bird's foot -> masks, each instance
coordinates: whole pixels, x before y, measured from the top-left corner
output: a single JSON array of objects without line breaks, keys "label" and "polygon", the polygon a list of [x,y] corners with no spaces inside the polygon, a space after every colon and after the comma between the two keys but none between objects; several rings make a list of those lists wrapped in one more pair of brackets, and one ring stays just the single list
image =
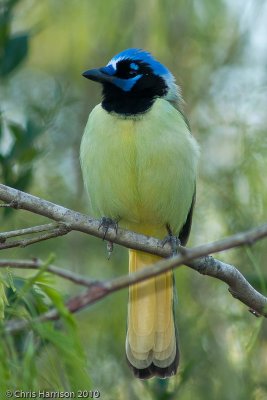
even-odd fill
[{"label": "bird's foot", "polygon": [[[102,227],[104,233],[103,234],[103,240],[105,240],[106,236],[107,233],[109,229],[114,229],[116,235],[117,235],[118,227],[118,221],[112,219],[107,217],[102,217],[100,221],[100,223],[98,229],[99,231]],[[109,260],[113,251],[113,242],[109,240],[106,243],[107,252],[108,254],[108,260]]]},{"label": "bird's foot", "polygon": [[172,256],[178,255],[177,254],[179,249],[181,245],[181,243],[178,236],[168,234],[162,241],[162,247],[164,247],[167,243],[170,245],[172,252]]},{"label": "bird's foot", "polygon": [[167,243],[170,245],[172,252],[172,256],[178,255],[177,254],[179,249],[181,245],[181,244],[180,240],[178,236],[173,235],[172,231],[169,225],[166,225],[166,226],[168,233],[166,237],[162,240],[162,247],[164,247]]},{"label": "bird's foot", "polygon": [[110,230],[108,229],[114,229],[114,230],[117,235],[118,227],[118,221],[112,219],[108,217],[102,217],[98,228],[99,231],[101,227],[102,228],[104,233],[103,236],[103,240],[105,240],[107,232]]}]

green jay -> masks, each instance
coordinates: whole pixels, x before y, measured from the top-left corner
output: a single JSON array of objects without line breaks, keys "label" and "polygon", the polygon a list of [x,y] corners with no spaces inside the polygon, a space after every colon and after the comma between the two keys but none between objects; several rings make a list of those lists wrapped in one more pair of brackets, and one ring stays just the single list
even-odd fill
[{"label": "green jay", "polygon": [[[96,217],[104,217],[119,222],[120,227],[164,240],[167,232],[178,237],[182,245],[186,244],[190,232],[195,195],[197,163],[199,154],[199,148],[189,129],[188,122],[183,113],[181,93],[171,72],[149,53],[140,49],[127,49],[116,55],[104,67],[85,71],[82,76],[102,84],[102,102],[95,107],[90,114],[81,142],[80,157],[84,183],[90,200],[91,210]],[[170,271],[129,287],[126,351],[127,360],[138,378],[144,379],[156,376],[163,378],[170,377],[176,373],[179,361],[179,353],[174,311],[175,294],[173,272]],[[160,257],[135,250],[129,250],[129,271],[133,272],[157,262]]]}]

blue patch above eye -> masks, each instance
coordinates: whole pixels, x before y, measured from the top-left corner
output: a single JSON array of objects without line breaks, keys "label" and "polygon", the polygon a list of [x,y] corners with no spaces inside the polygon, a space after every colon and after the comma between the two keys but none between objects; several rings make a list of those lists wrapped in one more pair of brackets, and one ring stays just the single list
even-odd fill
[{"label": "blue patch above eye", "polygon": [[114,84],[121,89],[126,92],[130,91],[138,80],[142,77],[142,75],[138,75],[130,79],[128,79],[114,78],[113,84]]},{"label": "blue patch above eye", "polygon": [[131,62],[130,67],[132,70],[136,70],[136,72],[139,68],[139,67],[136,63],[132,63]]}]

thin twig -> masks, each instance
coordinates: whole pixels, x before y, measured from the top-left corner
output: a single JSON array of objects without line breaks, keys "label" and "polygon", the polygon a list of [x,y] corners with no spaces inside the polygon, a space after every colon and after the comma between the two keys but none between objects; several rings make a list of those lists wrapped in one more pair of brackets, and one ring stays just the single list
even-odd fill
[{"label": "thin twig", "polygon": [[[83,286],[90,287],[99,281],[87,278],[82,275],[73,272],[53,265],[46,266],[46,271],[63,278],[69,280],[74,283]],[[9,268],[24,269],[28,269],[41,270],[45,264],[41,259],[26,260],[2,259],[0,260],[0,268],[11,267]]]},{"label": "thin twig", "polygon": [[[49,232],[32,238],[16,240],[17,241],[1,241],[1,235],[0,238],[0,250],[18,247],[22,247],[23,248],[32,244],[52,238],[65,235],[66,234],[71,230],[68,226],[62,223],[55,228],[50,230]],[[30,227],[29,230],[31,229]]]},{"label": "thin twig", "polygon": [[53,223],[48,223],[50,224],[45,224],[28,228],[24,228],[16,230],[4,232],[0,232],[0,244],[2,241],[2,243],[6,241],[6,239],[13,237],[21,236],[30,234],[35,233],[51,230],[58,226],[57,224]]}]

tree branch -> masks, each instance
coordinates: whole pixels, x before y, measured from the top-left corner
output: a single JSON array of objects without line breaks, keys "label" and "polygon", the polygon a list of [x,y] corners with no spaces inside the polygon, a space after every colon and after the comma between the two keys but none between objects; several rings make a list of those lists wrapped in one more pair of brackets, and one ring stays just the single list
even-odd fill
[{"label": "tree branch", "polygon": [[[39,215],[44,216],[55,221],[64,223],[72,230],[83,232],[103,239],[103,230],[100,226],[100,221],[80,213],[50,202],[40,198],[1,184],[0,185],[0,200],[1,200],[14,205],[12,206],[17,209],[23,209]],[[171,255],[171,249],[169,245],[162,247],[160,240],[118,228],[117,233],[111,228],[106,234],[106,240],[119,244],[125,247],[144,251],[164,257],[167,257]]]},{"label": "tree branch", "polygon": [[[125,275],[108,281],[98,282],[91,282],[89,288],[83,293],[73,297],[66,303],[66,307],[71,313],[75,313],[114,292],[133,284],[144,280],[185,263],[191,256],[179,255],[172,258],[160,261],[153,265],[129,275]],[[256,316],[261,315],[267,317],[267,298],[262,295],[258,292],[248,283],[244,277],[236,268],[231,265],[223,263],[210,257],[204,257],[198,265],[198,272],[215,277],[229,284],[229,290],[231,294],[249,306],[251,312]],[[26,320],[12,320],[7,323],[4,329],[6,333],[14,333],[24,329],[37,323],[52,320],[56,320],[60,318],[60,314],[57,309],[52,309],[32,321]],[[205,246],[200,246],[187,252],[192,254],[196,251],[200,254],[205,251]]]},{"label": "tree branch", "polygon": [[[0,184],[0,200],[13,204],[13,208],[26,210],[36,214],[44,216],[58,222],[64,223],[68,227],[69,231],[73,230],[83,232],[96,237],[103,238],[103,231],[100,227],[100,221],[80,213],[29,194],[4,185]],[[161,240],[119,228],[116,233],[113,229],[108,230],[105,236],[106,240],[116,243],[125,247],[143,251],[166,258],[172,254],[172,250],[168,243],[163,248]],[[224,250],[243,245],[250,245],[262,238],[267,236],[267,224],[263,225],[245,232],[239,233],[223,240],[219,241],[220,245],[216,251]],[[181,252],[185,248],[181,248]]]},{"label": "tree branch", "polygon": [[[18,240],[14,241],[6,242],[6,239],[2,239],[4,234],[4,233],[0,235],[0,250],[5,249],[17,247],[25,247],[35,243],[53,238],[67,234],[71,230],[67,225],[62,223],[63,224],[58,224],[58,226],[43,234],[32,238]],[[34,231],[36,227],[32,227],[34,228],[25,229],[21,229],[20,231]],[[8,234],[12,235],[13,232],[19,232],[19,230],[18,231],[14,231],[6,232],[8,238]],[[20,234],[23,235],[23,233]],[[5,240],[4,242],[2,241]]]},{"label": "tree branch", "polygon": [[[244,245],[250,245],[267,236],[267,223],[261,226],[212,243],[199,246],[190,249],[181,247],[178,255],[169,259],[160,261],[154,265],[141,270],[133,274],[124,276],[108,281],[90,283],[88,291],[68,301],[67,306],[71,312],[75,312],[87,305],[92,303],[113,292],[137,282],[162,273],[180,265],[184,264],[204,275],[208,275],[227,283],[231,294],[245,304],[257,315],[267,316],[267,299],[253,288],[239,271],[233,266],[207,256],[209,254]],[[104,234],[99,229],[99,221],[74,211],[6,186],[0,184],[0,200],[15,204],[15,208],[21,208],[66,224],[69,230],[75,230],[87,233],[101,238]],[[163,257],[170,257],[171,251],[170,246],[162,247],[160,240],[118,228],[117,234],[113,230],[107,232],[106,239],[129,248],[140,250]],[[59,317],[57,310],[52,310],[39,318],[39,320],[55,319]],[[12,332],[15,328],[15,322],[12,322]],[[16,324],[28,322],[17,321]]]},{"label": "tree branch", "polygon": [[[0,243],[4,243],[8,238],[13,237],[21,236],[26,235],[33,233],[37,233],[45,231],[53,230],[54,228],[58,226],[57,224],[53,223],[48,223],[50,224],[45,224],[28,228],[21,229],[5,232],[0,232]],[[1,207],[1,203],[0,205]]]},{"label": "tree branch", "polygon": [[[96,284],[98,281],[88,278],[84,277],[84,276],[62,268],[52,265],[47,265],[45,268],[46,271],[65,279],[69,280],[74,283],[80,285],[88,287],[92,286],[92,284]],[[16,269],[30,269],[39,270],[43,269],[43,268],[46,263],[39,259],[25,260],[4,259],[0,259],[0,268],[10,267]]]}]

